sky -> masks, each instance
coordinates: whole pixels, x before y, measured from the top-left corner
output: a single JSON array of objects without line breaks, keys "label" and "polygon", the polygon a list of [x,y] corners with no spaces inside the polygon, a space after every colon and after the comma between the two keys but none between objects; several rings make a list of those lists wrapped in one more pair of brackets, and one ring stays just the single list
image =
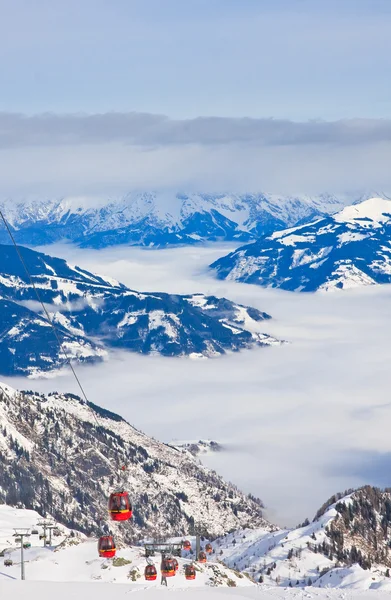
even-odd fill
[{"label": "sky", "polygon": [[234,0],[85,0],[35,0],[1,0],[0,43],[0,79],[2,83],[0,110],[30,114],[51,111],[55,113],[84,112],[130,111],[165,114],[173,118],[193,118],[198,116],[271,117],[301,120],[321,118],[329,120],[353,117],[391,117],[389,72],[391,64],[391,8],[388,0]]},{"label": "sky", "polygon": [[67,0],[0,0],[0,196],[24,196],[34,193],[59,196],[74,194],[122,194],[131,189],[168,189],[192,191],[265,191],[279,193],[314,193],[391,188],[391,105],[390,99],[391,36],[391,6],[389,0],[217,0]]},{"label": "sky", "polygon": [[[115,277],[133,289],[174,293],[200,292],[222,296],[267,312],[273,319],[264,323],[264,332],[291,343],[279,347],[254,349],[208,360],[183,359],[142,356],[125,352],[115,353],[108,362],[92,367],[76,367],[90,400],[120,414],[138,428],[162,441],[212,439],[221,443],[226,450],[203,459],[205,463],[246,492],[251,492],[265,502],[269,519],[281,525],[294,526],[313,516],[319,507],[334,493],[367,484],[389,487],[391,458],[390,417],[391,312],[390,307],[391,286],[386,285],[333,293],[300,294],[215,279],[206,266],[230,250],[227,246],[188,247],[154,251],[125,247],[94,251],[57,245],[42,249],[49,254],[62,257],[89,270]],[[28,381],[23,378],[2,378],[13,387],[47,392],[55,390],[79,393],[75,382],[67,368],[61,377]]]}]

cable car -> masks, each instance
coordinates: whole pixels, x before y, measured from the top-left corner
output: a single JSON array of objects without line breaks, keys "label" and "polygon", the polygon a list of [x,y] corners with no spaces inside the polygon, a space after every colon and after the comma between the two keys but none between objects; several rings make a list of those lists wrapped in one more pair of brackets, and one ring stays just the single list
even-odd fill
[{"label": "cable car", "polygon": [[105,558],[113,558],[116,553],[116,547],[115,542],[113,536],[103,536],[99,538],[98,547],[98,552],[100,557]]},{"label": "cable car", "polygon": [[13,561],[10,559],[5,559],[4,562],[4,566],[8,567],[13,566]]},{"label": "cable car", "polygon": [[185,576],[186,580],[194,580],[196,577],[196,573],[195,569],[193,565],[186,565],[185,568]]},{"label": "cable car", "polygon": [[108,509],[112,520],[117,521],[124,521],[130,519],[132,516],[132,506],[130,502],[128,492],[123,491],[121,492],[116,492],[111,494],[109,500],[109,505]]},{"label": "cable car", "polygon": [[198,562],[202,563],[206,563],[207,562],[207,558],[205,552],[201,551],[199,554],[198,558]]},{"label": "cable car", "polygon": [[173,559],[168,558],[164,558],[162,559],[161,568],[161,573],[166,577],[170,577],[175,576],[176,572],[175,564]]},{"label": "cable car", "polygon": [[183,549],[186,550],[191,550],[191,545],[190,541],[186,540],[183,543]]},{"label": "cable car", "polygon": [[205,551],[209,554],[213,552],[213,549],[211,544],[209,543],[207,543],[205,547]]},{"label": "cable car", "polygon": [[172,560],[174,564],[175,568],[175,571],[178,571],[179,567],[179,564],[176,558],[174,557]]},{"label": "cable car", "polygon": [[39,533],[40,532],[36,529],[33,529],[31,533],[33,535],[38,535]]},{"label": "cable car", "polygon": [[157,571],[155,565],[151,564],[150,564],[145,567],[144,576],[145,576],[145,580],[150,581],[155,581],[157,578]]}]

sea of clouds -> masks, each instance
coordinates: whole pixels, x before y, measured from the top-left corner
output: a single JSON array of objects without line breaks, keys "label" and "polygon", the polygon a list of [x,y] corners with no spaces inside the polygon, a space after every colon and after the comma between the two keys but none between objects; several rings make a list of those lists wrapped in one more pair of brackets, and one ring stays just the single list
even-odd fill
[{"label": "sea of clouds", "polygon": [[[291,343],[280,347],[255,349],[208,360],[140,356],[124,352],[113,353],[109,361],[98,366],[77,368],[90,400],[122,415],[135,426],[163,441],[213,439],[224,445],[225,451],[203,457],[203,461],[246,491],[261,497],[268,507],[268,516],[280,524],[294,525],[313,513],[334,492],[365,484],[390,485],[391,439],[389,432],[391,404],[389,399],[391,350],[391,315],[390,306],[391,286],[379,286],[335,293],[297,294],[215,279],[207,265],[233,248],[221,245],[155,250],[123,247],[98,251],[81,250],[67,244],[43,248],[50,254],[64,257],[83,268],[114,277],[136,290],[181,293],[201,292],[225,297],[267,311],[274,318],[264,324],[264,331]],[[20,378],[6,379],[10,385],[42,391],[58,390],[79,392],[71,375],[66,369],[60,377],[30,381]]]}]

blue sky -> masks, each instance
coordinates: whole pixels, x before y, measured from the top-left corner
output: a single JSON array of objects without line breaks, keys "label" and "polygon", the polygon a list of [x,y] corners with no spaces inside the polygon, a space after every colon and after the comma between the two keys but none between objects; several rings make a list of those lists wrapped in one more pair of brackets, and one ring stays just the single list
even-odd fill
[{"label": "blue sky", "polygon": [[353,117],[391,117],[391,35],[391,0],[66,0],[0,0],[0,73],[1,87],[0,110],[30,114],[51,111],[58,113],[81,111],[91,113],[111,111],[131,111],[164,114],[174,118],[191,118],[199,115],[273,117],[301,120],[320,118],[329,120]]},{"label": "blue sky", "polygon": [[278,193],[361,192],[391,190],[391,0],[11,0],[0,0],[0,195],[40,193],[49,195],[125,193],[131,189],[160,189],[220,191],[261,191]]}]

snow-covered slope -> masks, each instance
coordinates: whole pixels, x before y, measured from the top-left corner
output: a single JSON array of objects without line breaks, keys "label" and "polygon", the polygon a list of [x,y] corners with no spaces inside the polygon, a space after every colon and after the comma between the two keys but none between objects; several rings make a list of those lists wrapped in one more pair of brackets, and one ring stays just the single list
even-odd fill
[{"label": "snow-covered slope", "polygon": [[316,220],[312,223],[277,232],[260,238],[257,242],[240,248],[212,264],[219,278],[250,283],[293,291],[301,291],[330,290],[391,282],[391,201],[379,198],[371,198],[361,203],[346,207],[333,216]]},{"label": "snow-covered slope", "polygon": [[349,494],[334,496],[319,510],[313,522],[291,530],[266,531],[262,529],[256,530],[240,530],[213,541],[215,552],[227,565],[247,572],[258,581],[271,585],[301,587],[309,585],[324,587],[353,587],[357,585],[358,589],[375,589],[384,585],[391,591],[390,569],[391,565],[390,537],[391,533],[391,490],[383,491],[367,486]]},{"label": "snow-covered slope", "polygon": [[[76,582],[101,582],[123,584],[135,584],[139,589],[143,587],[150,589],[161,585],[160,577],[154,582],[145,582],[144,569],[147,563],[144,548],[139,546],[126,547],[121,543],[114,559],[103,559],[98,556],[96,538],[87,538],[82,534],[59,526],[59,535],[52,538],[52,546],[45,546],[44,541],[39,539],[43,533],[42,520],[39,514],[34,511],[13,508],[6,505],[0,505],[0,552],[2,561],[12,561],[13,565],[0,567],[0,580],[4,577],[19,579],[20,574],[20,550],[15,543],[14,528],[25,528],[39,532],[25,540],[31,542],[31,548],[25,550],[25,571],[27,581]],[[198,588],[206,586],[215,587],[254,587],[255,583],[250,578],[239,573],[212,559],[205,564],[196,563],[196,580],[187,582],[184,575],[184,566],[193,562],[184,554],[182,558],[178,558],[179,568],[175,577],[169,579],[168,589]],[[154,559],[158,572],[162,556],[158,553]]]},{"label": "snow-covered slope", "polygon": [[[63,524],[87,533],[97,534],[110,528],[127,541],[146,535],[180,535],[191,534],[195,523],[213,537],[242,526],[261,526],[273,528],[263,519],[261,503],[243,494],[212,471],[200,465],[190,452],[178,449],[150,438],[130,425],[120,417],[93,404],[87,405],[74,395],[53,393],[46,397],[32,392],[19,393],[2,383],[0,389],[0,502],[36,510],[42,515],[49,514]],[[129,491],[134,507],[134,516],[131,521],[117,527],[108,519],[107,502],[110,493],[123,486]],[[126,471],[119,471],[124,464]]]},{"label": "snow-covered slope", "polygon": [[[196,580],[188,583],[184,577],[184,566],[194,561],[195,538],[187,535],[193,545],[190,551],[183,550],[177,575],[168,581],[169,590],[205,587],[255,588],[254,576],[259,583],[258,596],[266,591],[272,597],[323,598],[320,588],[337,588],[345,590],[342,598],[346,599],[349,590],[360,591],[391,591],[391,580],[387,572],[389,540],[385,530],[386,516],[391,500],[390,493],[367,487],[351,493],[319,512],[314,522],[294,530],[242,529],[212,541],[213,551],[205,565],[195,563],[197,571]],[[53,539],[53,545],[45,548],[38,535],[31,535],[32,548],[25,551],[27,581],[125,583],[140,591],[160,587],[160,577],[154,582],[145,582],[143,573],[146,562],[142,545],[127,547],[119,540],[116,559],[98,559],[96,540],[60,526],[59,536]],[[0,505],[0,550],[5,560],[13,562],[12,566],[0,570],[0,583],[3,577],[18,578],[20,570],[20,551],[16,549],[13,534],[13,527],[25,527],[37,530],[41,534],[40,516],[34,512]],[[367,563],[371,552],[373,559],[377,555],[383,562]],[[161,557],[158,552],[153,559],[158,571]],[[205,548],[208,538],[202,538],[201,548]],[[178,543],[183,536],[169,540]],[[277,589],[282,588],[283,596],[279,596]],[[335,597],[330,592],[328,599]]]},{"label": "snow-covered slope", "polygon": [[[52,545],[47,546],[41,538],[44,532],[40,515],[35,511],[13,508],[6,505],[0,505],[0,561],[12,561],[12,565],[0,567],[0,580],[5,577],[18,579],[20,575],[20,545],[15,543],[14,528],[24,528],[36,532],[26,539],[32,546],[24,551],[26,580],[30,581],[73,582],[101,582],[123,584],[133,583],[139,588],[144,587],[150,589],[161,585],[160,577],[154,582],[145,582],[144,569],[147,563],[144,548],[140,546],[127,547],[120,543],[115,559],[103,559],[98,556],[96,538],[89,538],[74,530],[69,530],[59,525],[55,530],[57,536],[52,536]],[[227,567],[213,559],[204,564],[195,563],[196,577],[195,581],[186,581],[184,574],[185,565],[192,563],[187,552],[183,552],[183,558],[178,557],[179,568],[175,577],[169,579],[168,589],[198,588],[206,586],[215,587],[254,587],[255,583],[248,577]],[[154,559],[158,572],[162,556],[158,553]]]},{"label": "snow-covered slope", "polygon": [[[71,240],[85,247],[101,248],[121,244],[162,247],[173,244],[194,244],[199,242],[220,240],[244,242],[274,231],[336,211],[353,199],[347,197],[324,194],[316,197],[300,196],[281,196],[270,194],[194,194],[159,192],[130,193],[123,197],[110,199],[96,198],[91,199],[77,197],[58,199],[32,198],[21,200],[11,198],[0,202],[0,206],[10,223],[19,244],[41,245],[65,239]],[[0,242],[8,243],[7,232],[0,230]]]},{"label": "snow-covered slope", "polygon": [[210,357],[245,348],[280,344],[277,340],[262,332],[262,322],[271,316],[258,310],[233,303],[226,299],[196,294],[183,296],[163,293],[140,293],[129,289],[112,279],[95,275],[77,267],[72,267],[63,260],[21,247],[21,252],[31,274],[35,290],[13,246],[0,245],[0,372],[5,375],[22,374],[35,375],[64,365],[65,358],[36,298],[35,288],[49,308],[58,329],[58,335],[68,355],[80,361],[99,360],[107,356],[107,348],[121,348],[145,354],[160,354],[166,356]]},{"label": "snow-covered slope", "polygon": [[87,583],[83,582],[75,583],[39,582],[33,581],[27,583],[0,578],[0,593],[7,598],[11,595],[13,600],[25,600],[27,593],[30,600],[59,600],[68,600],[72,598],[87,597],[96,600],[106,600],[115,594],[116,600],[129,600],[129,594],[136,593],[138,598],[152,600],[162,599],[162,593],[169,598],[178,599],[185,596],[187,600],[213,600],[351,600],[389,600],[389,592],[385,589],[376,590],[354,589],[320,589],[308,588],[304,591],[287,588],[271,588],[267,586],[257,586],[232,588],[210,587],[177,587],[160,589],[156,586],[150,587],[146,585],[142,587],[132,582],[115,586],[115,591],[110,583]]}]

